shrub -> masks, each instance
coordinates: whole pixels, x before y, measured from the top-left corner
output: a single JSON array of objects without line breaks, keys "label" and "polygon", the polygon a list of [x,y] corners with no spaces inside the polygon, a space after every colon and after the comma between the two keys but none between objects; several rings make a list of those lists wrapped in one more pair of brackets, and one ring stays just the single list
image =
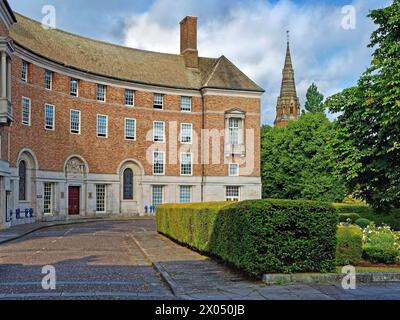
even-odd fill
[{"label": "shrub", "polygon": [[375,225],[371,225],[364,230],[363,235],[364,244],[363,249],[363,257],[368,260],[372,262],[395,263],[399,257],[400,251],[400,240],[398,235],[394,232],[388,226],[380,227],[376,227]]},{"label": "shrub", "polygon": [[378,246],[365,245],[363,250],[363,257],[368,260],[375,263],[385,263],[389,264],[394,263],[397,261],[398,255],[398,250],[386,245]]},{"label": "shrub", "polygon": [[211,203],[177,204],[157,206],[156,215],[156,219],[157,229],[159,232],[169,236],[181,243],[185,244],[200,251],[206,252],[208,249],[209,240],[213,231],[214,226],[217,215],[220,209],[230,204],[227,202],[215,202]]},{"label": "shrub", "polygon": [[363,250],[362,246],[363,240],[363,233],[359,226],[339,226],[337,234],[337,242],[336,259],[337,265],[342,266],[350,264],[354,264],[360,261],[362,257]]},{"label": "shrub", "polygon": [[339,215],[339,222],[344,223],[348,222],[349,219],[350,221],[350,223],[354,224],[356,220],[358,220],[360,217],[360,215],[356,213],[344,213]]},{"label": "shrub", "polygon": [[370,206],[366,205],[358,204],[349,204],[335,203],[334,206],[337,209],[339,213],[355,213],[359,214],[362,218],[368,215],[374,214],[373,210]]},{"label": "shrub", "polygon": [[359,214],[361,218],[365,218],[373,222],[378,226],[385,225],[389,225],[392,229],[400,231],[400,209],[393,209],[387,212],[377,213],[370,207],[368,205],[340,204],[337,203],[333,205],[338,209],[339,214],[348,213],[355,213]]},{"label": "shrub", "polygon": [[162,205],[157,207],[156,219],[158,231],[180,242],[217,257],[241,269],[250,275],[258,277],[264,273],[282,272],[286,273],[297,272],[328,272],[335,269],[336,234],[338,219],[336,211],[330,204],[308,201],[270,200],[256,200],[237,203],[193,204],[185,205]]},{"label": "shrub", "polygon": [[362,228],[363,229],[364,229],[371,224],[371,221],[367,219],[363,218],[362,218],[355,220],[355,224]]}]

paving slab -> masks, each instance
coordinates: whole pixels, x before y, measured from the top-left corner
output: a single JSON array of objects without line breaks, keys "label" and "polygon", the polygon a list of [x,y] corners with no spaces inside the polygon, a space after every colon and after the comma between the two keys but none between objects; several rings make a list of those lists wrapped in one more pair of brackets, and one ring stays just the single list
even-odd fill
[{"label": "paving slab", "polygon": [[[400,300],[400,283],[385,283],[357,284],[356,290],[345,290],[338,284],[325,285],[321,284],[270,285],[246,277],[238,271],[180,245],[157,233],[154,220],[136,220],[120,222],[99,220],[83,224],[48,226],[35,230],[20,226],[6,232],[0,231],[4,238],[18,234],[18,238],[0,245],[0,299],[15,300],[27,299],[32,300],[49,299],[53,300],[68,299],[102,300],[109,299],[123,300],[134,299],[157,299],[256,300],[328,300],[332,299],[349,300]],[[41,269],[44,264],[53,264],[57,271],[57,290],[50,292],[43,291],[41,287],[42,274]],[[29,234],[23,237],[23,232],[30,232]]]}]

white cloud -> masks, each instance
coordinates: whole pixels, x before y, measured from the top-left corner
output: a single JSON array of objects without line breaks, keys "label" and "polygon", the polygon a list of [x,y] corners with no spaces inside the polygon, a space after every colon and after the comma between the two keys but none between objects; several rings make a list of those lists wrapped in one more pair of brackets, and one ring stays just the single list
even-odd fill
[{"label": "white cloud", "polygon": [[147,12],[134,15],[126,22],[125,44],[132,47],[164,52],[179,53],[179,20],[187,15],[195,15],[199,17],[199,52],[201,56],[217,57],[223,54],[267,91],[263,99],[263,121],[270,124],[274,121],[276,100],[279,93],[286,43],[285,38],[287,29],[291,30],[291,43],[293,63],[295,70],[299,96],[303,105],[306,91],[311,82],[315,82],[326,97],[355,82],[369,64],[371,51],[366,47],[369,42],[369,37],[375,25],[366,17],[370,9],[385,6],[382,0],[354,0],[351,4],[355,6],[357,15],[356,30],[344,30],[341,26],[343,15],[341,11],[342,7],[323,2],[317,3],[310,1],[300,5],[288,0],[275,2],[256,0],[242,2],[205,0],[200,2],[193,0],[156,0]]}]

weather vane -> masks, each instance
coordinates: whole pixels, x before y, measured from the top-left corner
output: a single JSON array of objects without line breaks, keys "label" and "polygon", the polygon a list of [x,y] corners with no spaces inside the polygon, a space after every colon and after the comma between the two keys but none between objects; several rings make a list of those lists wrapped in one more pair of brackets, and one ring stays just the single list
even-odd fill
[{"label": "weather vane", "polygon": [[288,30],[286,31],[287,35],[287,41],[289,44],[290,38],[290,31]]}]

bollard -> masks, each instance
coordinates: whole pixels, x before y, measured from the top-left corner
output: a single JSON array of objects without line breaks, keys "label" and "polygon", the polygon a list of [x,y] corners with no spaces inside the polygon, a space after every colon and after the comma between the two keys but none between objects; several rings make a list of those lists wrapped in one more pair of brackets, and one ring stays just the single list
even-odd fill
[{"label": "bollard", "polygon": [[16,215],[16,218],[17,220],[20,219],[20,209],[16,209],[16,213],[15,211]]}]

